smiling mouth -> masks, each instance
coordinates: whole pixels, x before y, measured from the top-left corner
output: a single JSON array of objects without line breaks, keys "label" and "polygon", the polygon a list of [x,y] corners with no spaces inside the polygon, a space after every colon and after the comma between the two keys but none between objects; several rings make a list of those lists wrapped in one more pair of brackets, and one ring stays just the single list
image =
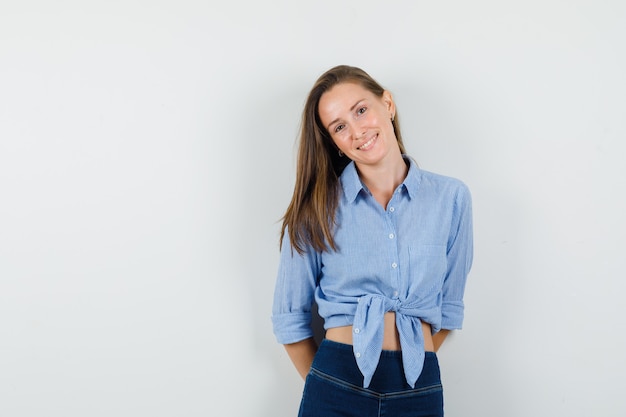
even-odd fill
[{"label": "smiling mouth", "polygon": [[370,148],[373,144],[377,138],[378,135],[376,135],[356,149],[361,150],[366,150]]}]

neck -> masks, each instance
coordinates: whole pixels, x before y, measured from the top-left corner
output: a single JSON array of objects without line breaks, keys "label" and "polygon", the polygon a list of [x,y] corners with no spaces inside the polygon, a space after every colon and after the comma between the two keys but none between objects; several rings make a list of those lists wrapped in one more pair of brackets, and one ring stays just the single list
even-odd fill
[{"label": "neck", "polygon": [[399,152],[393,159],[386,164],[373,166],[357,166],[360,178],[367,187],[377,201],[386,209],[387,205],[396,189],[404,180],[408,172],[408,166]]}]

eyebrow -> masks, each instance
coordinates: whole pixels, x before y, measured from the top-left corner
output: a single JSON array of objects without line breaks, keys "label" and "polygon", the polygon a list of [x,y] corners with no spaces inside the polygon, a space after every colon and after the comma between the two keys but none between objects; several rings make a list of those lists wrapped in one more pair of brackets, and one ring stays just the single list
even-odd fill
[{"label": "eyebrow", "polygon": [[[362,102],[366,100],[366,98],[363,98],[359,100],[350,108],[350,112],[351,112]],[[337,122],[341,118],[338,118],[334,120],[327,125],[327,130],[330,131],[330,126],[331,126]]]}]

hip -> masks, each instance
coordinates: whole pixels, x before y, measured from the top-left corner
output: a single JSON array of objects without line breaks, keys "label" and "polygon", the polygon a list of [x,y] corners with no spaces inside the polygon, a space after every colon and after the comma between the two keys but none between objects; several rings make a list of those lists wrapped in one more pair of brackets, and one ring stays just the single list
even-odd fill
[{"label": "hip", "polygon": [[367,388],[363,388],[363,376],[359,371],[351,346],[324,339],[321,344],[306,380],[299,417],[316,417],[320,416],[331,417],[339,416],[362,417],[379,417],[383,415],[391,415],[395,417],[443,417],[443,392],[437,355],[433,352],[426,352],[423,369],[414,387],[409,386],[405,378],[401,351],[382,350],[378,365],[371,382]]}]

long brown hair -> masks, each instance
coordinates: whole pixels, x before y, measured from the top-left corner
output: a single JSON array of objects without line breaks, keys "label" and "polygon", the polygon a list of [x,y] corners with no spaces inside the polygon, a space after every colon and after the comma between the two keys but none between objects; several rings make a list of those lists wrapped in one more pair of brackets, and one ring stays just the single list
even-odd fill
[{"label": "long brown hair", "polygon": [[[327,130],[320,121],[318,107],[321,96],[337,84],[348,82],[356,83],[379,97],[383,96],[384,88],[364,71],[359,68],[343,65],[332,68],[319,77],[309,94],[304,107],[301,124],[297,163],[296,179],[293,196],[284,216],[280,239],[281,245],[286,231],[288,232],[292,248],[302,255],[308,245],[316,251],[337,250],[333,235],[333,231],[336,224],[335,215],[339,200],[339,176],[350,160],[339,153]],[[396,111],[392,124],[401,152],[405,153]]]}]

